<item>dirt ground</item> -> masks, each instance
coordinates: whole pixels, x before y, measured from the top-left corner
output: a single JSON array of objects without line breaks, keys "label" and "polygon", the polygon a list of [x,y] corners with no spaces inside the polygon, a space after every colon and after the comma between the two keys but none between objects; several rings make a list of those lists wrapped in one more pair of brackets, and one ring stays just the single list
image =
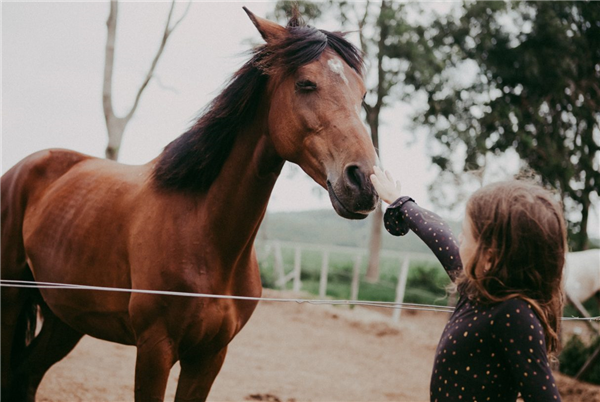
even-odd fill
[{"label": "dirt ground", "polygon": [[[223,369],[217,378],[209,396],[209,401],[261,401],[282,402],[327,401],[428,401],[428,386],[435,348],[448,316],[444,313],[403,311],[399,324],[393,324],[389,318],[390,310],[355,308],[289,303],[261,302],[247,325],[231,344]],[[48,402],[124,402],[133,400],[135,348],[84,337],[73,352],[49,371],[40,386],[37,400]],[[600,386],[578,382],[556,373],[558,386],[565,402],[600,401]],[[175,366],[172,370],[166,395],[166,401],[173,401],[180,366]],[[279,292],[265,291],[265,297],[288,297]],[[568,322],[565,327],[575,325]]]}]

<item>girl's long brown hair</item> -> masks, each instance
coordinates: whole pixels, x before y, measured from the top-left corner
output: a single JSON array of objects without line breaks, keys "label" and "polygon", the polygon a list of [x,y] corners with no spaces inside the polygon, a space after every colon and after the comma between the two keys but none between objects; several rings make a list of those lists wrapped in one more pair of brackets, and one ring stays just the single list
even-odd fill
[{"label": "girl's long brown hair", "polygon": [[561,204],[555,200],[552,193],[532,183],[515,180],[488,185],[475,192],[467,203],[466,214],[471,219],[473,235],[477,243],[477,249],[470,261],[463,261],[464,271],[456,283],[468,297],[482,302],[495,303],[518,297],[528,302],[537,314],[544,328],[547,352],[553,355],[559,348],[558,336],[563,304],[563,295],[561,283],[567,245],[566,240],[566,226]]}]

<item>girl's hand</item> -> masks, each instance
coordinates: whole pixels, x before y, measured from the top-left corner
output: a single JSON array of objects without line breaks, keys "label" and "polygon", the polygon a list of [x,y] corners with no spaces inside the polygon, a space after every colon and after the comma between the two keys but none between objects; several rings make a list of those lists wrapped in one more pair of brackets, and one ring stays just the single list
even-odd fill
[{"label": "girl's hand", "polygon": [[390,204],[396,200],[401,197],[401,186],[399,181],[394,181],[394,179],[390,172],[386,170],[385,173],[378,167],[374,165],[374,173],[370,177],[372,183],[380,198],[387,203]]}]

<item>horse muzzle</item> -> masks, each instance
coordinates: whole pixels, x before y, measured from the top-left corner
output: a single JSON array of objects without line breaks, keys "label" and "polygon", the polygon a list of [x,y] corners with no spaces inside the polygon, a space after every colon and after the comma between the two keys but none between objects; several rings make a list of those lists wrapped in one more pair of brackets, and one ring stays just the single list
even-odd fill
[{"label": "horse muzzle", "polygon": [[354,164],[347,164],[344,169],[342,176],[335,179],[328,178],[327,183],[327,188],[332,205],[335,211],[341,216],[348,219],[365,219],[376,207],[378,201],[378,197],[369,179],[369,172],[358,165]]}]

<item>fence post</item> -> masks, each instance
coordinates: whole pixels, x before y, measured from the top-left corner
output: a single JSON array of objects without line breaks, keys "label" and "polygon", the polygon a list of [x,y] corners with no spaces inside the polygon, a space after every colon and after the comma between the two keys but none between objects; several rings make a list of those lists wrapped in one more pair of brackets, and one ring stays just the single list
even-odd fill
[{"label": "fence post", "polygon": [[328,277],[328,272],[329,250],[323,250],[322,263],[320,276],[319,295],[320,298],[326,298],[326,293]]},{"label": "fence post", "polygon": [[274,254],[275,260],[274,266],[276,275],[278,278],[277,283],[282,290],[285,290],[285,274],[283,265],[283,261],[280,243],[277,241],[275,244]]},{"label": "fence post", "polygon": [[[400,269],[396,291],[396,296],[395,303],[401,303],[403,302],[408,272],[410,263],[410,259],[408,255],[406,255]],[[398,306],[393,310],[392,317],[393,322],[398,323],[401,313],[401,308]]]},{"label": "fence post", "polygon": [[301,287],[301,247],[296,245],[295,250],[294,270],[294,274],[293,291],[295,292],[299,292]]},{"label": "fence post", "polygon": [[359,281],[360,277],[360,270],[361,256],[362,255],[358,254],[355,259],[355,264],[354,264],[352,281],[351,288],[351,300],[358,300]]}]

